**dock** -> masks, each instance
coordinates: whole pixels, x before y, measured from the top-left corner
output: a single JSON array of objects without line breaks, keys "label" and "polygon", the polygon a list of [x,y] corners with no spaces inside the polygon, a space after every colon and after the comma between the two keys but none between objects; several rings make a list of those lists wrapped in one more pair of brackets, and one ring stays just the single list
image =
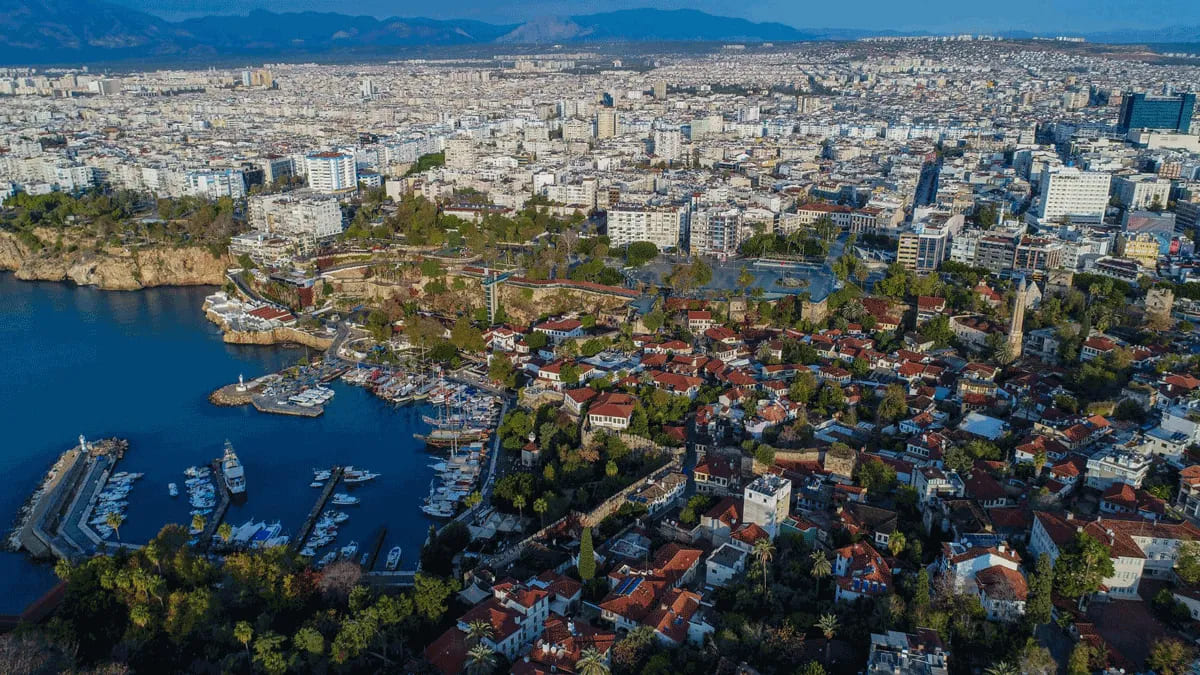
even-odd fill
[{"label": "dock", "polygon": [[308,407],[268,400],[262,397],[253,397],[252,402],[253,407],[260,412],[295,416],[313,418],[321,416],[324,411],[323,405],[315,405]]},{"label": "dock", "polygon": [[224,479],[221,460],[213,460],[210,466],[219,497],[218,501],[213,510],[207,517],[204,529],[197,537],[197,546],[206,549],[212,545],[214,533],[223,521],[226,513],[231,503],[232,497]]},{"label": "dock", "polygon": [[289,544],[293,552],[302,548],[309,537],[316,523],[343,476],[344,468],[336,465],[332,470],[332,475],[318,497],[314,506],[297,535]]},{"label": "dock", "polygon": [[382,526],[372,535],[372,542],[369,547],[365,552],[368,556],[366,562],[362,567],[365,572],[371,570],[374,566],[381,550],[386,540],[387,528]]}]

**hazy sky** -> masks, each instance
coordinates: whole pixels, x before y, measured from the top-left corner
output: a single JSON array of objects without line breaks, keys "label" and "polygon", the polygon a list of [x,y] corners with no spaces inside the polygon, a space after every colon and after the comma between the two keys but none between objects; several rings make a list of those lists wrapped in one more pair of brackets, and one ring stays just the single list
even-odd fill
[{"label": "hazy sky", "polygon": [[808,0],[609,0],[602,2],[582,0],[443,0],[439,3],[422,0],[129,0],[114,1],[171,19],[207,14],[242,14],[257,7],[281,12],[313,10],[386,17],[422,16],[434,18],[469,18],[498,23],[514,23],[538,17],[583,14],[637,7],[692,8],[719,15],[738,16],[757,21],[776,21],[802,28],[841,28],[984,32],[1011,29],[1062,33],[1112,30],[1124,28],[1154,28],[1169,25],[1200,25],[1200,0],[1006,0],[1002,2],[971,0],[858,0],[846,3]]}]

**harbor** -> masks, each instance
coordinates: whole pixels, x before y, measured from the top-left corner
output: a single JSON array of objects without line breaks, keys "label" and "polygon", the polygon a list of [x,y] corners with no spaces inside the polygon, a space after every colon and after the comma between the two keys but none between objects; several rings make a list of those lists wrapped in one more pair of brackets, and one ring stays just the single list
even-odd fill
[{"label": "harbor", "polygon": [[[38,321],[8,320],[12,344],[37,344],[47,358],[18,359],[11,378],[23,386],[21,397],[5,401],[15,420],[27,418],[60,404],[64,386],[99,387],[98,383],[134,380],[153,385],[134,388],[121,397],[95,396],[72,413],[72,428],[65,431],[52,425],[15,425],[14,450],[3,465],[14,487],[0,495],[6,513],[33,512],[33,491],[71,479],[81,481],[94,462],[74,468],[74,456],[64,457],[81,431],[90,439],[119,436],[129,447],[113,470],[142,474],[123,498],[125,520],[106,542],[107,546],[145,544],[170,522],[189,528],[193,517],[186,493],[184,470],[190,466],[205,467],[221,455],[224,439],[230,439],[246,469],[246,499],[215,506],[197,540],[209,538],[213,555],[225,552],[221,541],[212,539],[222,522],[248,533],[254,524],[267,535],[277,522],[282,536],[298,537],[320,491],[309,486],[315,467],[359,465],[382,475],[358,487],[338,489],[362,500],[357,506],[326,506],[352,516],[338,526],[337,548],[358,542],[360,559],[382,526],[387,532],[370,577],[388,585],[411,583],[411,573],[430,528],[449,521],[423,513],[432,480],[442,478],[429,466],[444,460],[447,450],[433,451],[412,435],[431,431],[424,417],[436,419],[439,413],[426,396],[399,405],[341,377],[320,384],[336,394],[318,418],[258,413],[247,400],[233,406],[213,405],[208,392],[237,389],[239,372],[245,384],[268,385],[306,356],[304,350],[224,344],[219,331],[197,310],[210,288],[166,288],[121,295],[57,284],[18,282],[2,274],[0,280],[13,303],[7,311],[26,311]],[[34,564],[29,553],[0,552],[0,571],[16,585],[11,610],[18,611],[57,583],[50,566]],[[398,547],[403,553],[396,572],[386,570],[386,554]],[[56,557],[44,543],[39,557]],[[171,497],[168,484],[176,482],[179,496]],[[353,366],[345,374],[373,370]],[[80,351],[80,338],[89,346]]]}]

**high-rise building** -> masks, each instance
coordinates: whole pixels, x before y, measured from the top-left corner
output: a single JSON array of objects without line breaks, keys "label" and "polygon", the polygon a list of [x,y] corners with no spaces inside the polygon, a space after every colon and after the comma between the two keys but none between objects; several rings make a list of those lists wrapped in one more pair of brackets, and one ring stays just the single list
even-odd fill
[{"label": "high-rise building", "polygon": [[364,78],[360,84],[360,91],[361,97],[365,100],[371,100],[375,98],[378,92],[372,79],[368,78]]},{"label": "high-rise building", "polygon": [[1013,269],[1020,270],[1031,273],[1035,278],[1042,278],[1049,271],[1061,267],[1063,256],[1063,247],[1061,242],[1049,238],[1025,236],[1018,241],[1012,263]]},{"label": "high-rise building", "polygon": [[648,241],[654,243],[660,250],[677,248],[686,227],[686,212],[683,206],[650,206],[619,204],[609,208],[607,214],[607,233],[613,246],[622,246],[639,241]]},{"label": "high-rise building", "polygon": [[446,168],[457,170],[466,170],[474,168],[476,161],[473,140],[468,136],[457,136],[446,140],[444,154]]},{"label": "high-rise building", "polygon": [[1068,217],[1072,222],[1095,223],[1102,222],[1108,203],[1111,175],[1103,172],[1088,172],[1069,167],[1044,169],[1041,181],[1041,199],[1038,216],[1041,223],[1052,223]]},{"label": "high-rise building", "polygon": [[677,129],[656,129],[653,134],[654,153],[657,160],[672,162],[680,160],[682,155],[682,133]]},{"label": "high-rise building", "polygon": [[662,100],[667,97],[668,86],[666,81],[662,80],[657,80],[653,86],[653,94],[655,99]]},{"label": "high-rise building", "polygon": [[1196,100],[1195,93],[1184,93],[1168,96],[1151,96],[1144,93],[1126,93],[1123,99],[1120,112],[1119,125],[1122,130],[1139,129],[1171,130],[1181,133],[1189,133]]},{"label": "high-rise building", "polygon": [[602,109],[597,112],[596,123],[596,137],[602,139],[615,137],[618,122],[617,115],[617,111],[610,109]]},{"label": "high-rise building", "polygon": [[781,476],[768,473],[758,477],[743,490],[743,522],[757,524],[770,534],[773,539],[777,535],[780,527],[789,514],[792,488],[791,481]]},{"label": "high-rise building", "polygon": [[949,233],[948,228],[928,226],[919,226],[912,231],[905,232],[900,235],[897,250],[897,261],[907,269],[923,274],[934,271],[945,260],[948,249]]},{"label": "high-rise building", "polygon": [[288,193],[259,196],[251,198],[248,205],[249,223],[254,229],[278,235],[285,235],[312,240],[317,240],[337,235],[343,231],[343,216],[337,197],[305,191],[294,191]]},{"label": "high-rise building", "polygon": [[742,213],[738,208],[714,208],[699,210],[692,215],[689,230],[689,248],[693,255],[727,256],[736,253],[741,241]]},{"label": "high-rise building", "polygon": [[306,173],[309,187],[316,191],[330,193],[351,191],[357,189],[357,165],[353,155],[334,151],[307,154],[305,158]]}]

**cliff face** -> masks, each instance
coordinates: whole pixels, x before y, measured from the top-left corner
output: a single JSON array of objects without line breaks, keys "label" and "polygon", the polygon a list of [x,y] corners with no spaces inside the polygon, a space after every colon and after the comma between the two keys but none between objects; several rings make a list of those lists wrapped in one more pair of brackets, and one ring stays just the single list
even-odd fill
[{"label": "cliff face", "polygon": [[107,248],[97,252],[93,247],[80,245],[77,250],[56,253],[49,247],[35,252],[8,232],[0,232],[0,270],[14,271],[17,278],[27,280],[71,281],[79,285],[95,286],[106,290],[133,290],[156,286],[191,285],[221,285],[225,280],[224,273],[230,262],[226,256],[214,257],[206,248],[194,247],[144,249],[135,251],[119,248]]},{"label": "cliff face", "polygon": [[223,341],[230,344],[255,345],[270,345],[292,343],[303,345],[316,349],[323,350],[329,349],[333,342],[331,339],[314,336],[299,330],[288,327],[281,327],[266,331],[225,331],[223,335]]}]

